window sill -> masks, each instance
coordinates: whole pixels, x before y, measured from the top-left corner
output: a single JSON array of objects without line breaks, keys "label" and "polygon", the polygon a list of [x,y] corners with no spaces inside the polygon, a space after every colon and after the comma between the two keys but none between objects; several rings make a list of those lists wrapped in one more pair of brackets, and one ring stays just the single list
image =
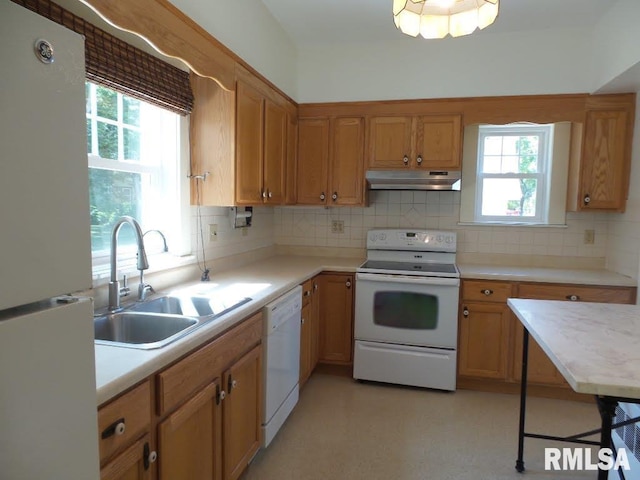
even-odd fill
[{"label": "window sill", "polygon": [[520,223],[512,222],[458,222],[457,225],[460,226],[471,226],[512,227],[522,227],[545,228],[566,228],[569,226],[566,224],[556,224],[534,223],[528,223],[524,222]]},{"label": "window sill", "polygon": [[[166,253],[158,253],[160,254],[148,255],[148,260],[150,268],[144,271],[145,275],[161,272],[175,268],[186,266],[196,263],[197,259],[194,255],[188,255],[179,257]],[[102,261],[97,265],[93,265],[92,272],[93,288],[106,285],[110,282],[111,269],[108,259],[106,263]],[[118,280],[122,281],[122,275],[127,275],[127,277],[138,277],[139,273],[137,269],[136,261],[135,257],[119,259],[117,266],[117,272]]]}]

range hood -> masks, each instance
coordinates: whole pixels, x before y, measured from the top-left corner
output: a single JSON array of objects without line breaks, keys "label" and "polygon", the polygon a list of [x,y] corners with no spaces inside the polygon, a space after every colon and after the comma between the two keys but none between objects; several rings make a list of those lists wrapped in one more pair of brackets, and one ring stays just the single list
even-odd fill
[{"label": "range hood", "polygon": [[372,190],[436,190],[445,191],[460,190],[461,171],[437,171],[415,170],[368,170],[366,173],[366,179],[368,184],[368,188]]}]

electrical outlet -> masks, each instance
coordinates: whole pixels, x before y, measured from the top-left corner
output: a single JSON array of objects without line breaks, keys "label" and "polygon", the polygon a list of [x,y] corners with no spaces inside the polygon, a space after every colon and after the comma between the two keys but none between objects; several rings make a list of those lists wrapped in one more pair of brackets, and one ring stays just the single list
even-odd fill
[{"label": "electrical outlet", "polygon": [[594,244],[595,242],[595,230],[591,229],[588,229],[584,231],[584,244]]},{"label": "electrical outlet", "polygon": [[331,232],[335,234],[340,234],[344,233],[344,221],[340,220],[335,220],[331,222]]},{"label": "electrical outlet", "polygon": [[217,241],[217,235],[218,225],[216,224],[209,224],[209,241],[212,242]]}]

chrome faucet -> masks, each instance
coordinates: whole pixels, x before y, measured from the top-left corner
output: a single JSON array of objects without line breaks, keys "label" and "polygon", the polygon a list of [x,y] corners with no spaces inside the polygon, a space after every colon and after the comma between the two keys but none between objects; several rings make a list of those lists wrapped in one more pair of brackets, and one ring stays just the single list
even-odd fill
[{"label": "chrome faucet", "polygon": [[113,311],[120,309],[120,297],[128,294],[129,290],[126,284],[126,276],[125,279],[125,285],[121,290],[117,275],[117,264],[116,259],[118,234],[123,224],[128,223],[133,228],[136,239],[137,247],[137,268],[140,272],[140,278],[139,297],[144,289],[142,272],[149,268],[144,246],[142,231],[137,221],[132,216],[123,216],[115,223],[112,232],[110,260],[111,268],[111,275],[109,285],[109,303],[108,310]]}]

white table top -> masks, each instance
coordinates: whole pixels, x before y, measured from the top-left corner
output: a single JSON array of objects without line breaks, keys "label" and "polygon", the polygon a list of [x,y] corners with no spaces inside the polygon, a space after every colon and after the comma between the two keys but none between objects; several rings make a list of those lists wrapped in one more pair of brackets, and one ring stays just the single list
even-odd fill
[{"label": "white table top", "polygon": [[598,395],[640,399],[640,306],[631,305],[516,299],[509,299],[508,304],[525,327],[576,392]]}]

